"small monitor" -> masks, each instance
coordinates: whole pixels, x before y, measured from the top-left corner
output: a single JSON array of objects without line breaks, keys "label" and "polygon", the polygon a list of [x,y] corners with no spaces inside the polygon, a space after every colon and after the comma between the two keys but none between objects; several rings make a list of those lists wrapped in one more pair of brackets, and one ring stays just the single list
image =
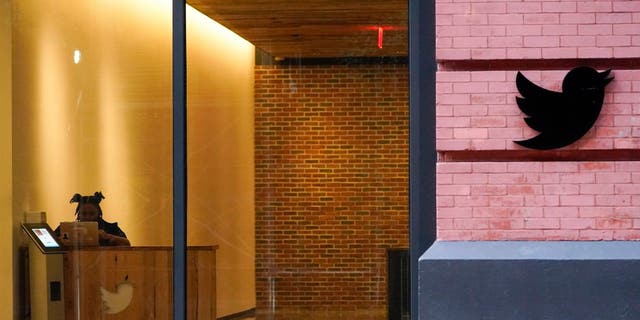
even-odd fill
[{"label": "small monitor", "polygon": [[22,229],[26,232],[42,253],[58,253],[64,251],[62,245],[59,243],[49,225],[45,223],[26,223],[22,224]]}]

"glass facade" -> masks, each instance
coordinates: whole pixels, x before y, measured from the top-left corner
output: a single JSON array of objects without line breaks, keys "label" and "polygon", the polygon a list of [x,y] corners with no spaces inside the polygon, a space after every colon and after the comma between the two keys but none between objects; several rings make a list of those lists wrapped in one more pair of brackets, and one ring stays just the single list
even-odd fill
[{"label": "glass facade", "polygon": [[[370,24],[347,3],[342,9],[352,13],[350,27],[323,27],[341,19],[337,17],[313,18],[311,14],[341,7],[316,1],[301,9],[276,0],[259,14],[272,22],[270,27],[258,22],[250,4],[191,1],[186,8],[186,274],[186,282],[175,284],[186,291],[186,319],[408,319],[408,268],[405,254],[409,246],[409,95],[406,3],[391,9],[378,4],[384,10],[404,13],[400,19]],[[8,262],[1,264],[2,280],[11,290],[0,305],[13,310],[14,319],[63,314],[66,319],[173,318],[175,167],[174,123],[172,2],[167,0],[110,1],[0,0],[0,66],[9,71],[0,75],[0,131],[0,174],[5,180],[2,206],[8,214],[0,220]],[[22,223],[45,221],[54,230],[62,223],[78,220],[98,220],[101,247],[81,244],[93,231],[83,228],[84,238],[64,243],[70,249],[61,254],[42,254],[19,228]],[[290,28],[299,42],[282,42],[283,29]],[[347,43],[349,48],[326,50],[333,42]],[[277,21],[270,17],[274,12],[284,17]],[[284,15],[294,15],[293,21],[285,21]],[[308,41],[316,31],[322,35]]]}]

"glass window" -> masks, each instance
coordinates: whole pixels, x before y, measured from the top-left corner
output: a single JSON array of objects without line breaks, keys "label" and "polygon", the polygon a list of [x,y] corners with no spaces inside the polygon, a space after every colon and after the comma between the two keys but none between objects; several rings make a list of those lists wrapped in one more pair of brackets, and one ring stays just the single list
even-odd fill
[{"label": "glass window", "polygon": [[408,317],[408,271],[406,251],[408,247],[408,115],[407,8],[405,2],[282,2],[193,1],[187,15],[188,211],[189,246],[216,245],[217,316],[267,319],[386,319],[394,312],[393,318]]},{"label": "glass window", "polygon": [[[15,313],[34,318],[46,314],[55,319],[61,311],[70,319],[96,319],[112,313],[122,318],[135,318],[142,314],[158,319],[171,318],[172,306],[171,296],[172,210],[172,22],[171,2],[146,0],[124,1],[97,0],[93,1],[22,0],[1,2],[11,10],[2,12],[11,22],[11,66],[11,150],[13,180],[12,189],[14,220],[17,224],[30,219],[41,220],[40,212],[45,212],[46,221],[56,233],[68,250],[63,254],[50,254],[43,260],[39,252],[31,250],[16,257],[14,280],[21,294],[15,296]],[[29,239],[17,232],[21,247],[29,246]],[[67,230],[65,222],[73,222]]]},{"label": "glass window", "polygon": [[[187,307],[187,319],[389,319],[408,319],[408,124],[407,1],[290,2],[222,1],[193,0],[186,8],[187,109],[187,284]],[[0,299],[18,318],[65,314],[66,318],[96,319],[106,317],[172,319],[173,182],[172,3],[168,0],[109,1],[0,0],[0,67],[9,71],[0,75],[0,155],[0,172],[7,197],[0,206],[12,215],[0,219],[5,248],[14,258],[0,265],[6,283],[14,288]],[[42,253],[18,227],[23,222],[46,222],[65,249],[64,253]]]}]

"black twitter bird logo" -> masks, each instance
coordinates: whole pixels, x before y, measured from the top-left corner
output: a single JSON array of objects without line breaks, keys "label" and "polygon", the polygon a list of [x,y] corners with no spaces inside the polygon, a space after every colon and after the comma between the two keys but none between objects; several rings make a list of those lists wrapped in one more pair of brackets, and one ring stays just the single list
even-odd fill
[{"label": "black twitter bird logo", "polygon": [[521,97],[516,97],[517,103],[521,111],[528,116],[524,119],[528,126],[541,133],[530,139],[515,142],[522,146],[532,149],[545,150],[558,148],[566,146],[580,139],[594,124],[600,113],[604,98],[604,88],[614,77],[607,78],[611,70],[610,69],[600,73],[589,67],[582,66],[572,69],[565,77],[562,84],[562,92],[551,91],[540,87],[528,80],[525,76],[518,72],[516,79],[516,84]]}]

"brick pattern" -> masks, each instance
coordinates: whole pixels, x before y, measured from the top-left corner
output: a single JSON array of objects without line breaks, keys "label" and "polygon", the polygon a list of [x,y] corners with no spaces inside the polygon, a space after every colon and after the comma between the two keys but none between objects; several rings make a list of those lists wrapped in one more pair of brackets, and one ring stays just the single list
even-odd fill
[{"label": "brick pattern", "polygon": [[[490,69],[494,60],[513,60],[527,67],[523,74],[532,81],[548,89],[561,91],[561,83],[568,70],[535,71],[537,63],[542,69],[549,69],[544,59],[564,60],[568,66],[578,59],[587,66],[592,59],[640,59],[640,1],[578,1],[438,0],[436,4],[436,53],[441,71],[437,73],[436,122],[437,149],[441,151],[478,150],[523,150],[512,141],[532,138],[538,134],[526,125],[514,98],[519,95],[515,82],[517,70],[483,71],[466,71],[459,68],[446,69],[454,64],[472,66],[461,62],[484,63],[485,69]],[[512,162],[439,162],[437,169],[437,217],[438,239],[454,240],[640,240],[640,163],[624,161],[600,162],[527,162],[523,160]],[[581,139],[564,149],[609,151],[640,148],[640,71],[613,69],[615,80],[607,86],[602,112],[594,127]]]},{"label": "brick pattern", "polygon": [[640,2],[625,0],[603,1],[519,1],[500,0],[490,1],[438,0],[436,4],[437,56],[438,60],[499,59],[602,58],[627,58],[640,56]]},{"label": "brick pattern", "polygon": [[406,65],[302,66],[257,66],[255,72],[256,285],[258,311],[266,309],[273,302],[277,308],[329,309],[384,308],[386,304],[386,248],[408,247],[408,75]]},{"label": "brick pattern", "polygon": [[450,240],[640,240],[640,162],[588,162],[507,162],[438,163],[437,173],[438,238]]},{"label": "brick pattern", "polygon": [[[449,71],[437,72],[437,126],[437,150],[498,150],[525,149],[512,141],[529,139],[539,134],[524,123],[524,115],[519,109],[516,103],[516,98],[519,94],[515,84],[516,71]],[[631,149],[640,148],[640,72],[633,70],[613,70],[611,74],[615,79],[606,88],[605,99],[600,116],[592,129],[580,140],[564,149]],[[537,84],[550,90],[561,91],[561,83],[568,70],[560,71],[521,71],[527,78]]]}]

